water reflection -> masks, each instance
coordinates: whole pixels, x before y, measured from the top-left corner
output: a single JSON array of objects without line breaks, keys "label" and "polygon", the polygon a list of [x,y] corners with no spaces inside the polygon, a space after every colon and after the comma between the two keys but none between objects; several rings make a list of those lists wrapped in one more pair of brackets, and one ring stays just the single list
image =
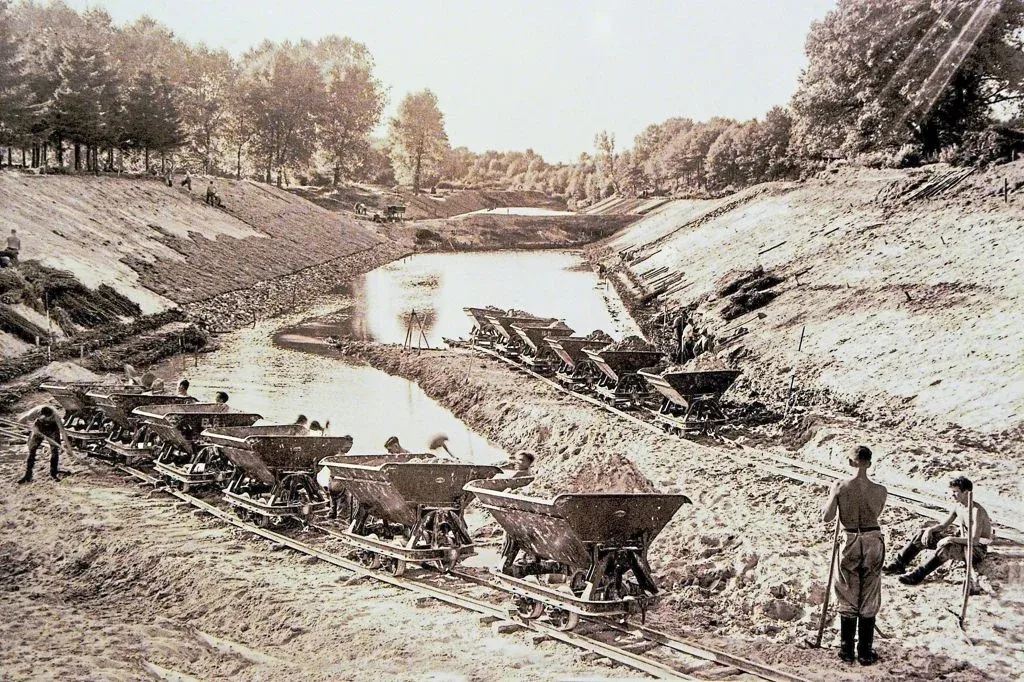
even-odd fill
[{"label": "water reflection", "polygon": [[439,345],[444,337],[455,338],[467,335],[471,323],[463,311],[463,307],[492,305],[526,310],[540,316],[561,318],[578,333],[586,334],[600,327],[616,339],[639,331],[613,290],[603,285],[594,273],[586,268],[579,253],[568,251],[533,251],[456,254],[421,254],[397,261],[358,278],[352,285],[353,307],[336,320],[336,333],[362,339],[402,344],[410,333],[414,341],[422,333],[431,345]]},{"label": "water reflection", "polygon": [[268,422],[291,423],[299,413],[322,422],[330,420],[330,433],[334,435],[350,434],[354,439],[353,452],[382,452],[385,440],[392,435],[398,436],[402,444],[413,450],[423,449],[433,436],[442,431],[450,437],[449,448],[460,457],[474,462],[491,463],[507,459],[507,454],[477,434],[449,411],[431,399],[413,382],[367,367],[349,365],[339,359],[275,347],[271,340],[274,323],[264,323],[253,329],[242,330],[220,338],[222,349],[201,358],[198,368],[187,367],[192,393],[201,398],[211,398],[217,390],[229,391],[231,406],[260,413]]}]

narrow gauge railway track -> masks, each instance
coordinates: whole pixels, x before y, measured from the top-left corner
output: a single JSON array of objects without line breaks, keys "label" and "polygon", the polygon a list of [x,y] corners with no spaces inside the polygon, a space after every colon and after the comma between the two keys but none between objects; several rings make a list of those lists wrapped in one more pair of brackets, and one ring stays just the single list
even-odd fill
[{"label": "narrow gauge railway track", "polygon": [[[845,475],[818,464],[797,460],[773,453],[753,449],[717,435],[717,440],[734,448],[740,447],[742,454],[723,449],[723,454],[739,463],[756,466],[769,473],[805,483],[817,484],[827,487],[836,481],[844,479]],[[664,430],[652,421],[646,421],[587,394],[571,390],[512,359],[484,347],[473,345],[467,341],[445,340],[450,346],[467,349],[498,360],[515,370],[526,374],[564,393],[622,418],[651,432],[664,436]],[[908,490],[887,486],[891,504],[902,507],[919,515],[941,521],[949,515],[948,503]],[[1024,523],[993,519],[999,537],[1016,545],[1024,545]]]},{"label": "narrow gauge railway track", "polygon": [[[658,679],[677,680],[727,679],[736,681],[765,680],[772,682],[805,682],[805,679],[735,655],[645,627],[589,618],[583,627],[568,633],[536,620],[525,621],[512,616],[508,607],[494,601],[497,595],[507,597],[507,593],[485,579],[463,571],[448,574],[459,583],[460,591],[438,585],[443,574],[432,572],[423,577],[397,577],[382,571],[370,570],[354,561],[308,542],[244,521],[233,513],[190,494],[167,487],[160,487],[163,491],[212,516],[255,535],[360,576],[413,592],[481,615],[495,621],[509,621],[544,638],[555,640],[609,659]],[[114,463],[115,469],[146,484],[156,487],[163,485],[158,478],[136,468]],[[321,538],[340,539],[341,535],[329,527],[314,525]]]}]

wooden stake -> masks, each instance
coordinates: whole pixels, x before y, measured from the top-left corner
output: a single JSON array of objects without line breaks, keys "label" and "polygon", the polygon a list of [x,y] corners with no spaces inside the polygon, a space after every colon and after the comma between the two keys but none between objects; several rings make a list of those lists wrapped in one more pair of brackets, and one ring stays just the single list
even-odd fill
[{"label": "wooden stake", "polygon": [[965,551],[966,560],[965,571],[965,578],[963,590],[961,610],[959,616],[959,626],[961,630],[965,630],[965,620],[971,589],[971,585],[973,554],[973,534],[974,528],[973,491],[968,491],[967,508],[968,513],[967,522],[967,545]]},{"label": "wooden stake", "polygon": [[764,250],[759,251],[758,255],[762,255],[771,251],[787,243],[787,241],[783,241]]},{"label": "wooden stake", "polygon": [[806,325],[802,326],[800,337],[798,345],[798,352],[801,351],[802,347],[802,343],[804,339],[804,337],[806,326],[804,326]]}]

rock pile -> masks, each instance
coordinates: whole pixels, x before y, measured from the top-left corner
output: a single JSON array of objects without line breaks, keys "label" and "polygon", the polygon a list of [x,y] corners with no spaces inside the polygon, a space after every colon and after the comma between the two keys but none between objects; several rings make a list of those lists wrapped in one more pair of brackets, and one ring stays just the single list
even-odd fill
[{"label": "rock pile", "polygon": [[628,336],[618,342],[612,343],[602,349],[608,351],[658,351],[657,347],[649,343],[639,336]]},{"label": "rock pile", "polygon": [[560,493],[645,493],[656,492],[654,484],[644,476],[628,458],[623,455],[615,453],[603,453],[595,456],[579,457],[542,463],[536,479],[530,484],[521,489],[522,494],[537,497],[551,497]]}]

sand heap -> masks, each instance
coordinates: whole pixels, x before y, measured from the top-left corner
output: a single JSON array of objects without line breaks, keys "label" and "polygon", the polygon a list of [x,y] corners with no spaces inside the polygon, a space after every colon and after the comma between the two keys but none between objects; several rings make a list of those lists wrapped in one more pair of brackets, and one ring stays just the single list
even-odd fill
[{"label": "sand heap", "polygon": [[603,453],[544,463],[535,481],[521,489],[522,494],[537,497],[550,497],[562,493],[643,493],[656,492],[655,486],[636,467],[628,458],[620,454]]},{"label": "sand heap", "polygon": [[649,343],[639,336],[628,336],[618,342],[612,343],[602,349],[604,351],[658,351],[657,347]]},{"label": "sand heap", "polygon": [[613,340],[609,335],[602,330],[599,329],[592,332],[583,338],[587,340],[598,341],[605,341],[611,343]]}]

